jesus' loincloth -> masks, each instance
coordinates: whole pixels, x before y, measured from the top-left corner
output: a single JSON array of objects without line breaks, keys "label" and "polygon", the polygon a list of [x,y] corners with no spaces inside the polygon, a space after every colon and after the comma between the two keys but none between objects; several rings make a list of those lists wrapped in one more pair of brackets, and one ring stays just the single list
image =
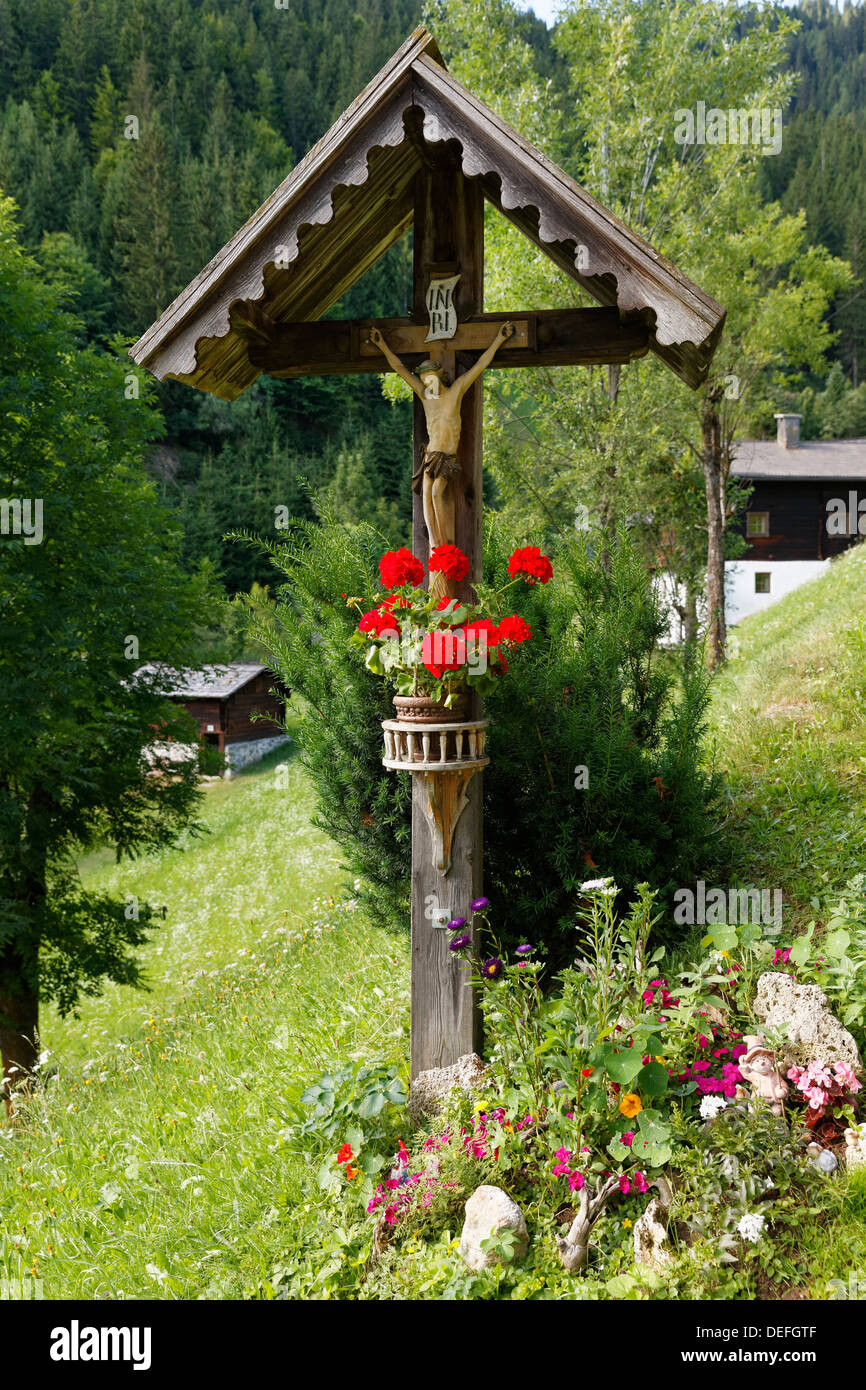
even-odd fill
[{"label": "jesus' loincloth", "polygon": [[425,471],[433,481],[440,478],[449,479],[460,475],[461,471],[456,455],[438,451],[427,451],[424,455],[422,461],[413,472],[412,487],[416,494],[421,495]]}]

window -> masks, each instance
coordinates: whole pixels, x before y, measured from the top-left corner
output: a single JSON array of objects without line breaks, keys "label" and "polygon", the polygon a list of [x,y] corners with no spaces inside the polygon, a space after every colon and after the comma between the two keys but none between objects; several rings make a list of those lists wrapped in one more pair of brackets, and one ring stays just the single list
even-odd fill
[{"label": "window", "polygon": [[771,585],[770,583],[771,577],[770,573],[755,572],[755,593],[768,594],[771,592]]},{"label": "window", "polygon": [[756,512],[750,511],[746,513],[746,528],[747,536],[752,537],[765,536],[769,535],[769,512]]}]

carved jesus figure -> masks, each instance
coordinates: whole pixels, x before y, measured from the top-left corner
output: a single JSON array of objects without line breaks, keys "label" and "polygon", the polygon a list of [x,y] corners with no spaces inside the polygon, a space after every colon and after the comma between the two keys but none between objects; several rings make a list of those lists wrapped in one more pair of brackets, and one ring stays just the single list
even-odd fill
[{"label": "carved jesus figure", "polygon": [[430,360],[423,362],[416,373],[411,373],[388,345],[379,329],[371,328],[369,340],[382,352],[392,369],[408,383],[423,404],[428,432],[428,443],[422,462],[413,474],[413,491],[422,497],[423,512],[431,550],[440,544],[455,544],[455,499],[452,481],[460,472],[457,456],[461,431],[461,404],[466,392],[489,366],[502,343],[514,335],[515,327],[510,321],[500,327],[491,344],[468,371],[451,383],[440,363]]}]

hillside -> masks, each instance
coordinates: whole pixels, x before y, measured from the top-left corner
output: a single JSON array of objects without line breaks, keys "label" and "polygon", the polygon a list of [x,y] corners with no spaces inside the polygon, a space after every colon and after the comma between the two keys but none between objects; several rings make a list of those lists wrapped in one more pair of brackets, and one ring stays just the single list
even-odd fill
[{"label": "hillside", "polygon": [[732,648],[736,654],[715,682],[712,707],[720,764],[729,781],[727,822],[736,849],[729,869],[743,881],[783,887],[791,901],[787,919],[795,927],[813,914],[809,902],[825,885],[840,886],[866,864],[866,546],[861,544],[833,563],[825,574],[734,629]]}]

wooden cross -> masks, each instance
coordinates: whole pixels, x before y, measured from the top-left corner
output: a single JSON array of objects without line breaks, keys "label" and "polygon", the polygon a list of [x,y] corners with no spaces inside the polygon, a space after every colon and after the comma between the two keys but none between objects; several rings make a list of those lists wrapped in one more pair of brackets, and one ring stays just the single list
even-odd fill
[{"label": "wooden cross", "polygon": [[[487,348],[503,319],[515,324],[515,336],[503,343],[494,363],[497,368],[626,363],[647,353],[650,333],[641,322],[623,322],[617,309],[601,307],[493,314],[483,313],[483,194],[478,182],[465,178],[456,160],[440,156],[417,173],[414,198],[413,317],[274,324],[251,304],[236,304],[232,310],[232,329],[247,340],[250,364],[278,378],[385,371],[389,365],[369,340],[370,328],[378,327],[391,347],[411,368],[433,354],[453,380]],[[481,1047],[478,1007],[466,982],[467,968],[451,954],[445,923],[454,916],[469,917],[470,903],[482,894],[482,777],[479,772],[467,786],[468,803],[456,826],[449,873],[442,875],[433,862],[426,811],[428,791],[423,778],[413,775],[411,907],[411,1073],[448,1065]],[[470,559],[471,570],[455,595],[470,601],[482,568],[482,392],[480,380],[463,397],[456,491],[456,543]],[[455,335],[431,344],[427,297],[431,277],[459,273],[453,300],[458,326]],[[427,564],[428,538],[420,498],[414,497],[413,553]],[[423,406],[414,402],[414,467],[423,460],[427,437]],[[477,696],[469,717],[480,717],[479,700]]]}]

